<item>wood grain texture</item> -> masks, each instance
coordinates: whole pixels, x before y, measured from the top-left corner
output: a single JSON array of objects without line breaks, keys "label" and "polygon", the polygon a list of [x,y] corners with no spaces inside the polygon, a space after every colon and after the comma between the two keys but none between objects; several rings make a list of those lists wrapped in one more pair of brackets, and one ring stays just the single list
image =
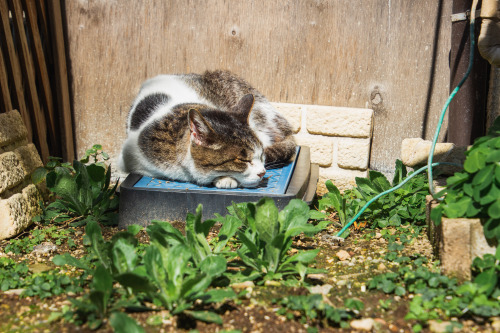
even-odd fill
[{"label": "wood grain texture", "polygon": [[12,33],[9,16],[9,9],[7,5],[7,1],[0,1],[0,16],[1,24],[0,35],[2,47],[5,49],[5,53],[6,67],[12,79],[14,87],[10,97],[13,98],[15,103],[18,107],[28,132],[28,140],[32,143],[33,138],[31,118],[26,106],[24,90],[23,88],[21,66],[16,51],[13,38],[12,37]]},{"label": "wood grain texture", "polygon": [[[55,84],[57,91],[57,99],[59,114],[59,122],[61,130],[61,134],[62,146],[61,144],[63,158],[68,161],[72,161],[75,157],[75,147],[73,127],[73,120],[71,104],[70,92],[66,54],[65,38],[63,32],[63,13],[61,7],[61,2],[57,0],[47,0],[47,18],[50,23],[52,43],[53,48],[52,52],[55,75]],[[42,7],[42,13],[44,12]]]},{"label": "wood grain texture", "polygon": [[94,143],[101,143],[112,156],[117,156],[125,136],[125,121],[130,103],[143,79],[162,73],[202,72],[207,69],[228,69],[243,77],[273,101],[279,102],[373,108],[375,112],[374,129],[370,167],[383,171],[393,171],[395,158],[399,158],[402,138],[411,137],[432,137],[438,114],[447,96],[449,71],[448,64],[451,0],[436,1],[378,0],[371,1],[351,0],[256,1],[242,0],[195,1],[191,0],[108,1],[96,0],[67,0],[65,5],[74,111],[76,144],[79,155]]}]

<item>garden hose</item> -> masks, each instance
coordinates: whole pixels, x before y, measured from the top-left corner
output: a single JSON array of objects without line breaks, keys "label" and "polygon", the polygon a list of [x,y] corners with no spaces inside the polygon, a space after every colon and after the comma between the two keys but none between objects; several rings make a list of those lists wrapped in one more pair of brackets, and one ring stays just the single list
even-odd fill
[{"label": "garden hose", "polygon": [[449,96],[442,110],[429,154],[428,164],[414,172],[398,185],[377,195],[366,203],[354,217],[337,233],[336,238],[343,239],[341,236],[361,215],[372,203],[381,197],[400,188],[410,180],[410,179],[428,169],[428,174],[429,190],[434,198],[435,195],[432,172],[432,167],[439,165],[455,165],[457,164],[444,162],[440,163],[432,163],[435,148],[445,115],[449,105],[461,87],[468,77],[472,69],[474,56],[475,38],[474,34],[475,14],[477,4],[477,0],[474,0],[472,6],[470,17],[470,37],[471,41],[470,48],[470,55],[468,68],[463,78]]},{"label": "garden hose", "polygon": [[[434,151],[445,115],[449,105],[461,87],[468,77],[472,69],[474,57],[475,39],[474,29],[475,21],[475,11],[476,13],[477,0],[473,0],[472,9],[470,15],[470,38],[471,42],[470,47],[470,53],[469,64],[466,72],[463,78],[452,92],[448,98],[442,110],[431,147],[429,155],[427,167],[428,167],[428,175],[429,189],[430,193],[434,198],[435,194],[433,181],[432,164]],[[437,200],[442,201],[442,198],[436,198]]]}]

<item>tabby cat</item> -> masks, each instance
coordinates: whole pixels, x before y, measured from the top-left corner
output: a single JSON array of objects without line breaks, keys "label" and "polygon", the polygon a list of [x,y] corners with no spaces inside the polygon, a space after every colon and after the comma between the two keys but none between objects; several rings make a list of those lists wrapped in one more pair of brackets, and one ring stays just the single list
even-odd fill
[{"label": "tabby cat", "polygon": [[142,86],[138,95],[132,105],[127,122],[127,138],[123,145],[119,160],[119,168],[125,172],[142,174],[148,176],[195,183],[201,185],[214,185],[218,188],[257,187],[266,173],[265,167],[287,162],[295,155],[295,143],[289,123],[275,109],[264,96],[242,79],[226,71],[208,71],[203,74],[161,75],[148,80]]}]

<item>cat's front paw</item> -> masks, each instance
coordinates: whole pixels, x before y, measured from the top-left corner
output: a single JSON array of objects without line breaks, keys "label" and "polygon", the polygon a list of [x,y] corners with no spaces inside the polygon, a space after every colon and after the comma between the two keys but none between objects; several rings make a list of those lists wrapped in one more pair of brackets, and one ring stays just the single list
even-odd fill
[{"label": "cat's front paw", "polygon": [[220,177],[214,181],[214,185],[218,188],[227,189],[235,188],[238,187],[238,183],[234,178],[228,177]]}]

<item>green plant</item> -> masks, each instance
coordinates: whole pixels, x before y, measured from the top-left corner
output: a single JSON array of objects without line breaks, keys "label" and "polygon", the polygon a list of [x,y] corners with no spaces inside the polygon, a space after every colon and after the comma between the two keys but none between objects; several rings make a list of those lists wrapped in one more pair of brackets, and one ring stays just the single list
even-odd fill
[{"label": "green plant", "polygon": [[466,153],[466,159],[464,163],[464,170],[447,179],[447,184],[444,190],[437,194],[438,197],[445,195],[443,200],[431,213],[432,220],[439,225],[442,215],[452,218],[464,217],[471,218],[485,218],[484,233],[487,238],[495,238],[500,241],[500,117],[498,117],[489,131],[487,135],[476,140],[473,145]]},{"label": "green plant", "polygon": [[25,262],[17,263],[12,259],[5,257],[0,257],[0,290],[5,291],[11,289],[23,289],[21,296],[37,296],[43,299],[52,296],[70,292],[74,293],[83,291],[84,278],[71,277],[65,274],[61,274],[58,270],[51,270],[39,273],[32,274],[29,270],[29,266]]},{"label": "green plant", "polygon": [[336,308],[331,305],[325,300],[323,295],[319,294],[311,294],[307,295],[291,295],[280,299],[273,302],[282,306],[277,313],[281,315],[285,315],[289,320],[293,319],[298,316],[300,321],[304,324],[317,325],[321,324],[323,327],[339,325],[344,328],[350,327],[347,321],[355,317],[357,313],[364,308],[364,304],[360,301],[355,299],[346,299],[344,303],[345,308],[341,309]]},{"label": "green plant", "polygon": [[137,226],[129,226],[128,230],[115,234],[110,241],[104,241],[99,225],[94,221],[88,221],[86,228],[89,252],[94,261],[91,265],[68,254],[56,256],[53,261],[58,265],[68,264],[83,269],[93,276],[89,294],[78,300],[72,300],[75,307],[74,315],[80,321],[88,321],[92,327],[99,327],[105,318],[113,316],[122,309],[145,309],[143,302],[147,300],[167,309],[173,314],[184,313],[200,320],[221,323],[220,317],[213,312],[194,310],[194,302],[199,299],[205,303],[218,302],[235,296],[232,290],[217,289],[207,290],[214,278],[221,275],[226,269],[226,259],[220,255],[208,254],[202,257],[205,239],[195,237],[204,230],[197,222],[201,217],[201,207],[196,215],[189,218],[188,228],[192,228],[193,235],[185,238],[167,222],[155,222],[147,230],[150,236],[150,244],[141,248],[135,236],[141,228]]},{"label": "green plant", "polygon": [[[330,181],[326,181],[328,191],[318,202],[318,211],[311,211],[311,217],[317,219],[323,219],[327,216],[320,211],[336,211],[342,226],[344,226],[359,212],[362,207],[376,196],[401,183],[407,175],[407,168],[397,159],[392,185],[382,173],[370,170],[367,178],[356,177],[356,187],[341,194],[337,187]],[[425,198],[427,194],[428,186],[425,175],[421,174],[414,177],[400,188],[381,197],[367,208],[361,217],[371,221],[373,227],[399,226],[407,223],[422,224],[425,220]]]},{"label": "green plant", "polygon": [[61,229],[55,226],[49,226],[51,227],[38,228],[34,229],[29,233],[27,237],[16,239],[11,239],[5,247],[5,252],[11,252],[15,254],[30,253],[33,249],[33,247],[40,244],[45,241],[52,241],[56,245],[60,245],[65,241],[69,247],[74,247],[75,243],[71,237],[73,230]]},{"label": "green plant", "polygon": [[322,230],[322,226],[315,226],[308,223],[309,208],[303,201],[294,199],[279,213],[273,200],[269,198],[264,198],[256,203],[246,203],[234,205],[229,209],[232,216],[240,220],[245,229],[237,232],[237,238],[241,241],[242,245],[237,252],[243,263],[256,271],[254,277],[263,276],[267,279],[280,278],[285,275],[298,274],[303,282],[306,273],[312,270],[306,266],[316,257],[319,250],[302,251],[292,256],[287,253],[291,248],[293,237],[303,232],[307,234],[314,234]]},{"label": "green plant", "polygon": [[[36,184],[45,179],[47,187],[55,196],[55,200],[46,207],[42,206],[43,212],[42,216],[37,218],[38,221],[52,222],[73,221],[73,225],[82,225],[93,219],[102,223],[112,224],[116,223],[118,203],[118,198],[115,193],[118,182],[110,188],[111,172],[111,167],[98,160],[99,156],[105,160],[109,157],[103,152],[101,145],[94,145],[80,161],[74,160],[72,165],[67,163],[61,163],[59,158],[51,158],[45,167],[38,168],[32,175],[32,180]],[[90,157],[94,159],[93,163],[88,164]]]}]

